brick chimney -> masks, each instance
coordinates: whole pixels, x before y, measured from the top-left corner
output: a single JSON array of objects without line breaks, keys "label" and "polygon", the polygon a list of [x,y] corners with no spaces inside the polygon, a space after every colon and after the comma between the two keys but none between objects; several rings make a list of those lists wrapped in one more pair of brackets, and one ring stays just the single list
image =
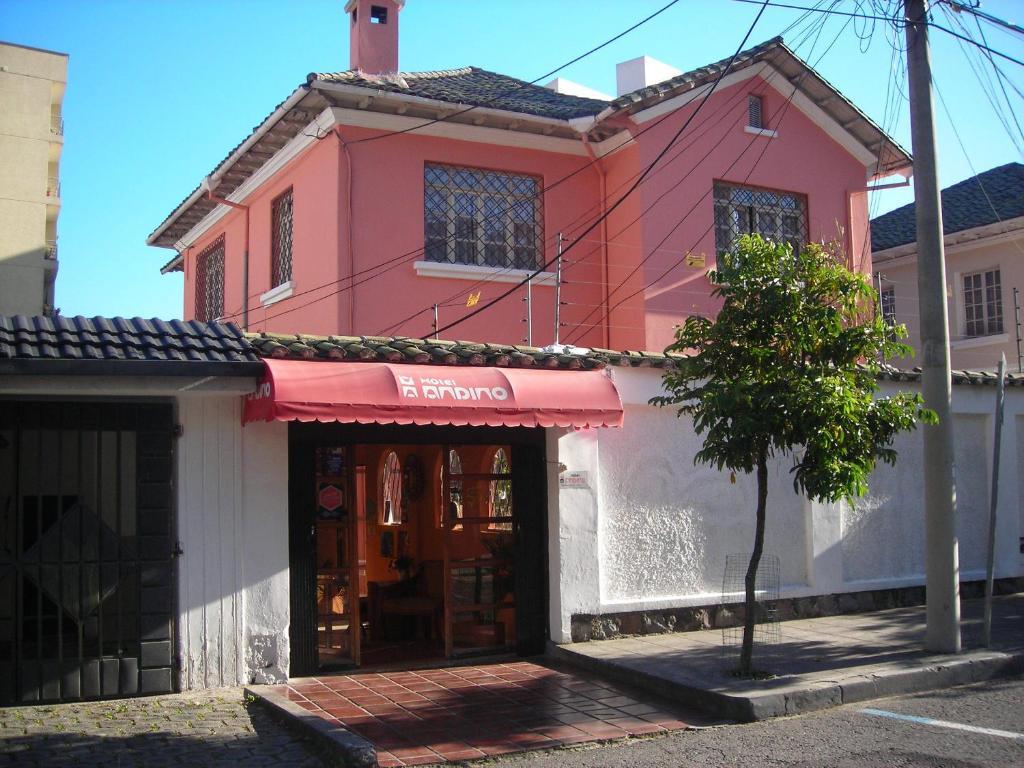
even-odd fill
[{"label": "brick chimney", "polygon": [[350,32],[350,69],[357,69],[367,74],[379,75],[398,72],[399,14],[406,0],[348,0],[345,10],[349,16]]}]

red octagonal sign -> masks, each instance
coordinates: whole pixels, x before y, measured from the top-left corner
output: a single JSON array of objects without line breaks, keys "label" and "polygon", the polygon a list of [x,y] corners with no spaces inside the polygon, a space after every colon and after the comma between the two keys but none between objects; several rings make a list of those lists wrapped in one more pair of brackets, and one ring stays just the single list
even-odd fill
[{"label": "red octagonal sign", "polygon": [[341,491],[337,486],[331,485],[326,485],[320,491],[318,497],[319,506],[327,511],[333,512],[343,505],[343,495]]}]

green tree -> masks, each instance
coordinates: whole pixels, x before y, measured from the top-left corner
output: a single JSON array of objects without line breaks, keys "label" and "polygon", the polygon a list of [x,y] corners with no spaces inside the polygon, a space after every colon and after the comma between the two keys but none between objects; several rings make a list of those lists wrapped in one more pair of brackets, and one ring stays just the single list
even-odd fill
[{"label": "green tree", "polygon": [[723,255],[709,277],[722,306],[715,320],[693,315],[676,331],[676,340],[666,351],[684,355],[676,368],[665,371],[665,395],[652,399],[652,404],[677,407],[679,415],[692,416],[697,433],[706,435],[694,461],[757,476],[756,539],[745,578],[744,632],[738,675],[754,675],[752,664],[756,574],[763,551],[769,458],[779,455],[792,455],[795,490],[814,500],[833,501],[861,496],[867,489],[867,480],[878,459],[892,465],[897,457],[891,443],[898,432],[914,428],[917,421],[934,422],[934,414],[923,407],[920,395],[908,393],[876,398],[879,354],[889,357],[911,355],[911,349],[898,340],[907,333],[902,326],[889,326],[871,307],[877,295],[866,278],[846,268],[837,248],[811,244],[795,254],[790,246],[745,235],[731,252]]}]

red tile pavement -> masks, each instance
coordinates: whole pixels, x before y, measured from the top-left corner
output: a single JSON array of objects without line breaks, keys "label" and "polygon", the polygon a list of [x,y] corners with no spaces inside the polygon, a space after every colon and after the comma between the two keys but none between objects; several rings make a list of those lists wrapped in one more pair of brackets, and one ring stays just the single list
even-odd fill
[{"label": "red tile pavement", "polygon": [[331,722],[340,724],[376,745],[379,766],[406,766],[472,759],[501,754],[686,729],[687,722],[706,721],[697,714],[685,713],[661,701],[643,700],[606,682],[528,662],[519,662],[425,670],[341,675],[294,679],[278,693]]}]

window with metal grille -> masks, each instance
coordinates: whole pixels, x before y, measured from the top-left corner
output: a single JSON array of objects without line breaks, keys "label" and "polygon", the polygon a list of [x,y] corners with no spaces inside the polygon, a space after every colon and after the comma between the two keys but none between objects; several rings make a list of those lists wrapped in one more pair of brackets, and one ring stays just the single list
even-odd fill
[{"label": "window with metal grille", "polygon": [[293,211],[293,192],[290,188],[272,201],[272,287],[279,286],[291,280],[292,274]]},{"label": "window with metal grille", "polygon": [[748,96],[748,126],[754,128],[760,129],[764,128],[763,121],[763,98],[752,94]]},{"label": "window with metal grille", "polygon": [[223,236],[200,253],[197,259],[196,282],[195,319],[204,322],[215,320],[224,314],[224,282],[225,240]]},{"label": "window with metal grille", "polygon": [[895,300],[895,292],[894,288],[884,288],[880,294],[880,308],[883,321],[890,326],[896,325]]},{"label": "window with metal grille", "polygon": [[543,251],[541,180],[531,176],[444,165],[426,164],[425,169],[425,257],[428,261],[519,269],[536,269]]},{"label": "window with metal grille", "polygon": [[971,274],[963,275],[963,286],[965,321],[965,332],[967,336],[981,336],[1003,333],[1003,320],[1000,269],[995,269]]},{"label": "window with metal grille", "polygon": [[729,252],[740,237],[746,234],[758,234],[768,240],[789,243],[796,251],[807,243],[806,197],[802,195],[758,188],[739,186],[717,181],[714,185],[714,215],[716,246],[718,254]]}]

